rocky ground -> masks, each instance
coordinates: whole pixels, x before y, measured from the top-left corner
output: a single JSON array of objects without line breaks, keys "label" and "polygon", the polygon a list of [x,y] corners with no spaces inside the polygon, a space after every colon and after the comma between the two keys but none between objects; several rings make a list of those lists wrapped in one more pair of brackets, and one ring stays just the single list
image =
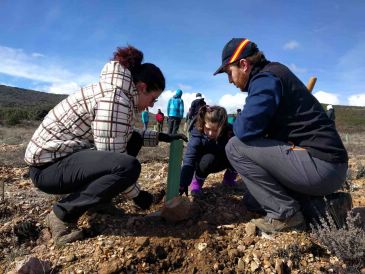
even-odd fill
[{"label": "rocky ground", "polygon": [[[131,202],[118,197],[114,201],[125,213],[115,216],[87,213],[80,218],[79,224],[88,236],[85,240],[59,247],[55,245],[44,223],[44,219],[57,197],[44,194],[33,187],[28,177],[27,167],[4,165],[0,167],[0,192],[2,182],[4,186],[4,192],[0,194],[0,273],[7,273],[20,267],[28,257],[35,257],[42,261],[45,270],[54,273],[215,273],[348,273],[348,266],[338,258],[331,254],[318,242],[311,238],[310,231],[283,233],[273,235],[257,234],[255,228],[249,224],[250,218],[258,217],[247,211],[242,202],[242,191],[238,189],[227,189],[220,184],[224,173],[210,175],[204,188],[205,198],[193,201],[193,215],[187,220],[174,224],[150,215],[162,207],[162,202],[147,211],[138,210]],[[142,160],[142,172],[139,182],[146,190],[157,193],[166,188],[168,146],[161,146],[164,153]],[[365,207],[364,177],[354,175],[360,174],[361,163],[365,164],[365,159],[351,158],[351,167],[352,173],[351,188],[354,206]],[[24,149],[23,145],[11,145],[1,144],[0,152],[10,152]]]}]

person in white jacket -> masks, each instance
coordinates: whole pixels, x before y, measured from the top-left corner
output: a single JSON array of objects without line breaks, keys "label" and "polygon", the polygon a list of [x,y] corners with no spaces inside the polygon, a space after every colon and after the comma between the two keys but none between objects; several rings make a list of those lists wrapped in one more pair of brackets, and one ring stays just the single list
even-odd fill
[{"label": "person in white jacket", "polygon": [[159,141],[170,141],[181,138],[185,139],[185,135],[169,135],[152,131],[134,129],[134,120],[139,112],[148,107],[152,107],[165,88],[165,78],[158,67],[149,63],[142,63],[143,53],[139,50],[131,46],[116,49],[112,60],[106,64],[102,69],[99,82],[85,87],[65,99],[52,109],[35,132],[26,149],[25,160],[30,167],[30,177],[37,188],[49,194],[70,194],[54,204],[53,209],[46,219],[55,241],[60,244],[74,241],[83,238],[82,230],[77,229],[76,224],[79,217],[86,211],[105,204],[109,205],[113,197],[121,193],[126,197],[132,199],[142,209],[148,209],[153,202],[153,195],[141,190],[137,182],[142,167],[136,157],[142,145],[149,146],[156,146]]}]

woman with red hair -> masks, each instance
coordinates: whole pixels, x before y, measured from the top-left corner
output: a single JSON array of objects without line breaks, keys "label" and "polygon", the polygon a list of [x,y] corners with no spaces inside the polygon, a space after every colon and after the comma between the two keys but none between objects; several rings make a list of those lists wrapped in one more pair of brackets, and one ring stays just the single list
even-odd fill
[{"label": "woman with red hair", "polygon": [[136,157],[142,145],[149,146],[156,146],[159,141],[170,141],[181,138],[185,139],[185,135],[169,135],[152,131],[135,129],[133,125],[137,113],[148,107],[152,107],[165,88],[165,78],[158,67],[150,63],[142,63],[143,53],[139,50],[131,46],[121,48],[117,48],[111,61],[105,64],[101,72],[99,82],[87,86],[66,98],[50,111],[34,134],[26,150],[25,160],[30,167],[30,176],[35,186],[46,193],[53,194],[70,194],[53,205],[53,209],[47,218],[47,222],[56,243],[62,244],[83,238],[82,231],[76,228],[77,219],[87,210],[107,205],[109,209],[114,209],[110,204],[111,200],[120,193],[127,198],[133,199],[136,205],[143,209],[148,209],[153,202],[153,195],[141,189],[137,182],[142,167]]}]

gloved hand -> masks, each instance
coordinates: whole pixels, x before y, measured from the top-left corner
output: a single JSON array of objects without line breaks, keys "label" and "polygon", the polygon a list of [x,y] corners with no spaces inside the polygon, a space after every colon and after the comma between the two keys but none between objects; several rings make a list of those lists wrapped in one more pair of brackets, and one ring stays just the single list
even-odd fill
[{"label": "gloved hand", "polygon": [[179,190],[180,197],[181,196],[184,194],[187,196],[188,196],[188,186],[184,186],[180,185]]},{"label": "gloved hand", "polygon": [[154,199],[153,195],[146,191],[141,190],[138,196],[134,198],[133,199],[134,203],[142,209],[145,210],[150,208],[154,200]]},{"label": "gloved hand", "polygon": [[183,134],[168,134],[160,132],[158,135],[158,140],[163,142],[167,142],[169,143],[173,141],[174,140],[182,139],[183,141],[188,142],[188,138]]}]

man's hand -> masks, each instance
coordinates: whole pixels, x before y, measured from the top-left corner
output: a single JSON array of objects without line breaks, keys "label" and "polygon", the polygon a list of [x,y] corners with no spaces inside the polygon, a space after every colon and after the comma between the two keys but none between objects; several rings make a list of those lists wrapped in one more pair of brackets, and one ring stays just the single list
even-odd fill
[{"label": "man's hand", "polygon": [[168,134],[160,132],[158,135],[158,140],[163,142],[167,142],[169,143],[173,141],[174,140],[178,140],[180,139],[186,142],[188,142],[188,138],[183,134]]}]

